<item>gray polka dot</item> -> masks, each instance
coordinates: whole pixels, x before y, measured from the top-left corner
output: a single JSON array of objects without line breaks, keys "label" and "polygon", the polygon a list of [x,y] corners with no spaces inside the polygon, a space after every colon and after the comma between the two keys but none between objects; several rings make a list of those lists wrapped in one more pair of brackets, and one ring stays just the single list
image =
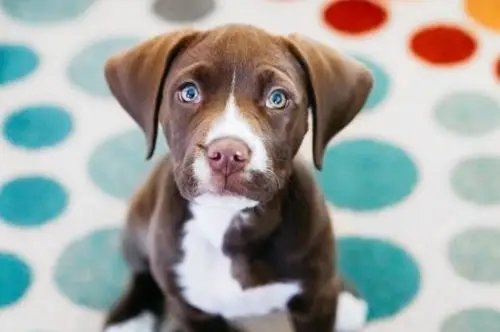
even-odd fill
[{"label": "gray polka dot", "polygon": [[480,205],[496,205],[500,204],[500,157],[494,156],[481,156],[473,158],[465,159],[458,164],[452,172],[450,181],[453,189],[460,198]]},{"label": "gray polka dot", "polygon": [[158,16],[167,21],[176,22],[189,22],[199,20],[214,11],[216,5],[215,0],[156,0],[153,6],[153,10]]},{"label": "gray polka dot", "polygon": [[488,133],[500,127],[500,105],[493,99],[486,94],[470,91],[456,92],[442,98],[435,106],[434,114],[437,122],[445,128],[457,134],[465,136],[475,136]]},{"label": "gray polka dot", "polygon": [[500,331],[500,312],[487,308],[474,308],[461,311],[454,314],[445,320],[440,330],[442,332],[496,332]]},{"label": "gray polka dot", "polygon": [[478,228],[466,231],[453,238],[449,245],[448,252],[449,259],[455,272],[464,278],[470,281],[488,283],[496,283],[500,282],[500,229],[490,228]]}]

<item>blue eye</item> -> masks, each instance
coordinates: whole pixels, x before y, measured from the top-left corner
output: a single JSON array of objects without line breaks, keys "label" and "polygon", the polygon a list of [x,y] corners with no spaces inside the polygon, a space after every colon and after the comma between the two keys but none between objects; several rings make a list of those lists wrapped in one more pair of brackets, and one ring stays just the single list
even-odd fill
[{"label": "blue eye", "polygon": [[275,90],[274,90],[270,93],[268,99],[267,97],[266,106],[267,108],[276,109],[280,109],[284,108],[287,104],[288,101],[287,97],[285,93],[282,89],[277,89]]},{"label": "blue eye", "polygon": [[199,92],[195,85],[193,84],[188,84],[184,86],[180,92],[180,97],[183,102],[190,103],[197,102],[199,96]]}]

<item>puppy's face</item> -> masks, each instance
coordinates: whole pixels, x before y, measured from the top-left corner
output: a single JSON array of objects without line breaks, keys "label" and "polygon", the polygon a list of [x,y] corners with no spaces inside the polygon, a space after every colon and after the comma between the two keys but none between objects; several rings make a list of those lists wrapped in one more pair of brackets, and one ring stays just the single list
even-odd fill
[{"label": "puppy's face", "polygon": [[243,196],[255,201],[267,201],[285,184],[294,157],[307,130],[307,115],[308,101],[304,74],[298,63],[279,38],[243,29],[227,29],[206,34],[189,45],[174,60],[167,76],[163,92],[163,103],[159,116],[170,147],[175,166],[175,176],[180,190],[185,197],[190,198],[209,192],[218,195],[232,195]]},{"label": "puppy's face", "polygon": [[113,93],[124,108],[144,130],[149,144],[149,157],[153,153],[158,123],[165,133],[174,165],[174,176],[181,194],[187,199],[192,200],[205,194],[238,196],[257,202],[267,202],[285,185],[292,168],[292,162],[307,131],[308,108],[312,106],[314,123],[313,138],[313,153],[316,166],[320,168],[324,148],[330,139],[358,114],[371,88],[371,75],[364,67],[317,43],[295,36],[275,36],[250,26],[230,25],[203,32],[193,31],[180,31],[157,37],[109,60],[106,66],[106,77]]}]

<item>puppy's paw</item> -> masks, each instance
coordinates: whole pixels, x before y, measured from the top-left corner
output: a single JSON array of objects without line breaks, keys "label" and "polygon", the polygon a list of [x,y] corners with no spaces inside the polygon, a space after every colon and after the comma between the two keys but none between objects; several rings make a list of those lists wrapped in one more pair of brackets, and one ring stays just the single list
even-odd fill
[{"label": "puppy's paw", "polygon": [[337,309],[335,332],[349,332],[360,331],[366,323],[368,315],[368,303],[361,298],[356,298],[353,294],[344,291],[339,294]]},{"label": "puppy's paw", "polygon": [[106,327],[105,332],[154,332],[156,320],[152,313],[144,312],[138,316],[131,319],[122,323]]}]

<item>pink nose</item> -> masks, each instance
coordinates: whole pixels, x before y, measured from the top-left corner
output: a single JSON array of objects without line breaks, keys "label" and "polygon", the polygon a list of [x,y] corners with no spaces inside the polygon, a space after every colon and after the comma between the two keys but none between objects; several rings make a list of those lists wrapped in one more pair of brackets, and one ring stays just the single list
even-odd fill
[{"label": "pink nose", "polygon": [[207,146],[207,157],[209,165],[213,172],[214,172],[228,176],[234,173],[244,170],[245,166],[248,165],[250,156],[250,148],[243,142],[236,139],[226,139],[219,139]]}]

